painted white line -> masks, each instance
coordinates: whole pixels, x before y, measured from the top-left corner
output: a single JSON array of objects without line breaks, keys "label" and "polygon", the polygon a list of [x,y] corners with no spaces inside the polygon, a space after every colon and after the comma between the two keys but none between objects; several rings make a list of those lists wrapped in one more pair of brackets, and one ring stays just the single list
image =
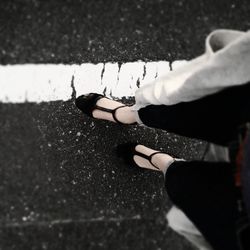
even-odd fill
[{"label": "painted white line", "polygon": [[[169,73],[170,69],[169,62],[165,61],[159,61],[157,62],[137,62],[125,63],[121,65],[117,63],[103,63],[95,64],[87,63],[79,65],[47,64],[35,64],[13,65],[0,66],[0,102],[6,103],[41,102],[61,100],[65,101],[71,99],[74,86],[77,95],[85,94],[90,92],[101,93],[109,97],[113,97],[117,98],[134,96],[136,89],[164,75]],[[179,61],[174,63],[179,66],[186,61]]]}]

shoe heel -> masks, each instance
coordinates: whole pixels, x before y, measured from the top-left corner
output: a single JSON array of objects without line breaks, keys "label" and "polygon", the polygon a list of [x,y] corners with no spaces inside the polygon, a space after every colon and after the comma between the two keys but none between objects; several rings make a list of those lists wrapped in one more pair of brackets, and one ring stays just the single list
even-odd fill
[{"label": "shoe heel", "polygon": [[138,167],[135,163],[133,159],[133,157],[135,153],[135,147],[139,144],[135,142],[129,142],[127,143],[121,144],[117,146],[116,150],[116,154],[118,157],[123,159],[124,163],[126,163],[126,164]]},{"label": "shoe heel", "polygon": [[86,114],[91,117],[93,117],[92,113],[96,106],[97,101],[104,96],[94,93],[89,93],[91,94],[83,95],[82,95],[76,98],[75,103],[76,107],[81,110],[84,114]]}]

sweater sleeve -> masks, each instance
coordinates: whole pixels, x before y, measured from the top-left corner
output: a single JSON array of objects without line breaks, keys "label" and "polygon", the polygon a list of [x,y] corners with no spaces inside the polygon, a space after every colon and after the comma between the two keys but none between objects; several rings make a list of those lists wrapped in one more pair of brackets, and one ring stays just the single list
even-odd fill
[{"label": "sweater sleeve", "polygon": [[137,90],[135,95],[136,103],[133,109],[139,109],[151,104],[158,105],[172,105],[182,102],[186,102],[199,99],[207,95],[215,93],[226,87],[243,84],[250,81],[250,32],[231,31],[223,30],[218,30],[218,31],[211,33],[206,40],[206,53],[188,62],[187,64],[163,77]]}]

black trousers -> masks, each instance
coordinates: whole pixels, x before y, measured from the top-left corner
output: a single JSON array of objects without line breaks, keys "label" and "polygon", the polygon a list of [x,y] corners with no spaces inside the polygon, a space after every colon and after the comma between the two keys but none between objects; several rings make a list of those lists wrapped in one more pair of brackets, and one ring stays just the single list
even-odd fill
[{"label": "black trousers", "polygon": [[[237,214],[235,192],[233,169],[233,164],[222,162],[217,163],[198,161],[192,162],[175,162],[169,168],[166,174],[166,189],[170,198],[193,222],[212,246],[217,250],[234,250],[238,249],[235,226]],[[141,109],[138,112],[140,118],[144,124],[150,127],[160,128],[172,132],[188,137],[201,139],[221,145],[228,146],[230,142],[236,139],[238,135],[238,128],[242,124],[250,121],[250,83],[239,86],[227,88],[216,94],[210,95],[198,100],[190,102],[185,102],[170,106],[160,105],[151,105]]]}]

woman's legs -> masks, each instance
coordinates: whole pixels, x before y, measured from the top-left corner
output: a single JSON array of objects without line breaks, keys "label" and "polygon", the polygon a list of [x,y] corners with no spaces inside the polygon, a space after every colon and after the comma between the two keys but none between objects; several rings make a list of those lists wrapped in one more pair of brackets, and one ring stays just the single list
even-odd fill
[{"label": "woman's legs", "polygon": [[237,136],[237,130],[238,126],[247,121],[250,121],[250,83],[240,86],[228,88],[220,92],[195,101],[176,104],[171,106],[161,105],[150,105],[139,110],[138,112],[140,120],[147,126],[152,127],[159,128],[185,136],[201,139],[216,143],[222,145],[226,145]]}]

